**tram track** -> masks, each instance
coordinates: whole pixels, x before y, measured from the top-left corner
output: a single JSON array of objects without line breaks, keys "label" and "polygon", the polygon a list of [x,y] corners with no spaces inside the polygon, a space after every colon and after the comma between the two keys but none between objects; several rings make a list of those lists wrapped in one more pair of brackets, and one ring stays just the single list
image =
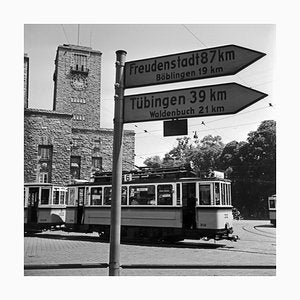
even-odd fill
[{"label": "tram track", "polygon": [[223,247],[225,248],[220,248],[216,250],[225,251],[232,252],[247,253],[252,254],[269,255],[276,256],[276,253],[267,252],[257,251],[246,250],[236,249],[229,248]]},{"label": "tram track", "polygon": [[254,229],[260,232],[265,233],[272,236],[272,237],[276,237],[276,234],[271,233],[257,228],[262,226],[260,225],[256,225],[258,226],[254,226]]},{"label": "tram track", "polygon": [[[255,235],[258,235],[274,239],[277,237],[274,235],[270,235],[269,232],[267,236],[267,234],[257,233],[259,232],[254,232],[248,229],[244,226],[243,225],[242,229],[247,232],[251,233]],[[262,231],[261,231],[255,228],[257,227],[255,225],[253,228],[258,231],[260,232],[264,232]]]}]

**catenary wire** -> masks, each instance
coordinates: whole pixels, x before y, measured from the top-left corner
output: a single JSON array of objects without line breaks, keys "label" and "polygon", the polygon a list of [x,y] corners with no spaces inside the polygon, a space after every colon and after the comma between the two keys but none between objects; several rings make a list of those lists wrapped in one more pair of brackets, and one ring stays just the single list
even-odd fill
[{"label": "catenary wire", "polygon": [[62,29],[66,39],[68,43],[69,45],[70,43],[65,30],[63,24],[61,24]]}]

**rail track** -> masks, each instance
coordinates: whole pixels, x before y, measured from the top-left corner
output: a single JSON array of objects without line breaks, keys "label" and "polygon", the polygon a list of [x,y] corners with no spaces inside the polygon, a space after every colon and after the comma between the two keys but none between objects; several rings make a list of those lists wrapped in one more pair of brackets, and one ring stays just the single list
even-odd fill
[{"label": "rail track", "polygon": [[[243,225],[242,229],[247,232],[251,233],[255,235],[258,235],[274,239],[276,239],[276,235],[262,230],[257,229],[257,227],[260,227],[258,226],[254,226],[253,229],[257,231],[259,232],[256,232],[249,229],[244,226]],[[264,234],[265,233],[267,234]]]}]

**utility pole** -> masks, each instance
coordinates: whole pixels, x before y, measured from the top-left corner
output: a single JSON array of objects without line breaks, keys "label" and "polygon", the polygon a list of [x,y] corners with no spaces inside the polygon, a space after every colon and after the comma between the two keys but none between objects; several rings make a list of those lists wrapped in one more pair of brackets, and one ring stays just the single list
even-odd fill
[{"label": "utility pole", "polygon": [[121,222],[121,199],[122,177],[122,163],[123,141],[122,143],[123,135],[123,110],[124,88],[124,69],[127,51],[119,50],[116,53],[116,70],[115,93],[114,102],[115,100],[114,117],[114,128],[113,151],[112,187],[111,217],[110,232],[110,247],[109,270],[109,276],[120,276],[120,244]]}]

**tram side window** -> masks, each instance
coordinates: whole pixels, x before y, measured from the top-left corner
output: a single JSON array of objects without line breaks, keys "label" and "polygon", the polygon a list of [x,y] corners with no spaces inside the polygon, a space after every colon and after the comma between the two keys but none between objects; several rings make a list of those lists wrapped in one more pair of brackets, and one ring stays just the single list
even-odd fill
[{"label": "tram side window", "polygon": [[78,204],[79,206],[83,206],[84,205],[85,195],[85,189],[84,187],[80,187],[79,189],[78,187]]},{"label": "tram side window", "polygon": [[53,193],[53,204],[59,204],[59,190],[55,189]]},{"label": "tram side window", "polygon": [[42,187],[41,194],[41,205],[48,205],[49,203],[49,201],[50,189],[46,188],[48,189],[43,189]]},{"label": "tram side window", "polygon": [[91,188],[91,203],[89,204],[94,205],[101,205],[102,203],[102,187],[99,187],[95,188]]},{"label": "tram side window", "polygon": [[102,204],[107,205],[111,205],[112,192],[112,188],[110,187],[105,187],[104,190],[104,203]]},{"label": "tram side window", "polygon": [[26,192],[26,188],[24,188],[24,207],[27,206]]},{"label": "tram side window", "polygon": [[228,197],[228,205],[232,205],[231,194],[231,184],[229,184],[227,185]]},{"label": "tram side window", "polygon": [[75,188],[70,188],[69,191],[69,200],[68,205],[74,205],[75,201]]},{"label": "tram side window", "polygon": [[227,201],[227,205],[231,205],[231,189],[230,191],[231,185],[230,184],[226,184],[226,189]]},{"label": "tram side window", "polygon": [[214,201],[215,205],[220,205],[220,183],[214,183]]},{"label": "tram side window", "polygon": [[59,204],[65,204],[65,192],[64,191],[60,191],[59,196]]},{"label": "tram side window", "polygon": [[275,200],[269,200],[269,206],[271,209],[275,209]]},{"label": "tram side window", "polygon": [[172,205],[173,203],[173,188],[171,184],[167,184],[169,185],[158,185],[157,188],[157,194],[158,192],[157,200],[157,204],[160,205]]},{"label": "tram side window", "polygon": [[155,205],[155,186],[153,185],[147,185],[143,186],[132,186],[130,187],[129,198],[130,205]]},{"label": "tram side window", "polygon": [[127,187],[122,187],[121,203],[123,205],[127,205]]},{"label": "tram side window", "polygon": [[210,205],[211,203],[211,197],[210,186],[209,184],[205,185],[203,185],[199,184],[199,201],[200,205]]},{"label": "tram side window", "polygon": [[225,184],[223,183],[221,183],[221,201],[222,205],[226,205],[226,199],[225,188]]},{"label": "tram side window", "polygon": [[[106,205],[111,205],[112,195],[112,188],[110,187],[105,187],[104,190],[104,199],[103,204]],[[127,187],[122,187],[121,202],[122,205],[127,205]]]},{"label": "tram side window", "polygon": [[176,195],[177,193],[176,205],[180,205],[181,204],[180,199],[180,184],[176,184]]}]

